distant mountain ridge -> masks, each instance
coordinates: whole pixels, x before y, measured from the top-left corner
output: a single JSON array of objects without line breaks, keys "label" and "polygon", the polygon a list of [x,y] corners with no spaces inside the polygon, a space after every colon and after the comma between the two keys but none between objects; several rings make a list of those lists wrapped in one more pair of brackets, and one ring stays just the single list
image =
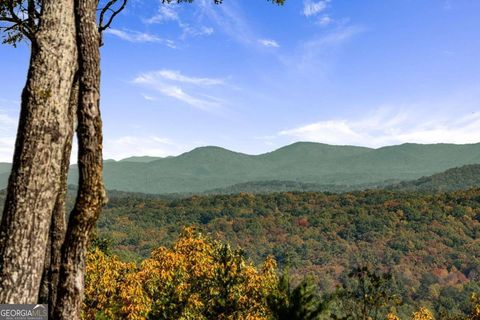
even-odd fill
[{"label": "distant mountain ridge", "polygon": [[[457,145],[453,144],[433,144],[429,145],[411,144],[384,147],[377,149],[352,146],[338,146],[307,142],[299,142],[262,155],[249,155],[232,151],[218,147],[200,147],[175,157],[133,157],[117,161],[105,160],[104,177],[107,189],[112,190],[153,194],[190,193],[203,193],[226,188],[240,189],[244,187],[263,189],[270,183],[276,184],[279,191],[299,190],[308,191],[345,191],[375,187],[405,181],[409,181],[432,175],[456,167],[475,164],[480,164],[480,144]],[[0,187],[6,187],[10,164],[1,164],[0,169]],[[76,184],[78,175],[76,166],[72,165],[69,179],[69,184]]]},{"label": "distant mountain ridge", "polygon": [[[201,193],[211,190],[229,187],[237,184],[267,181],[291,181],[304,184],[331,185],[333,189],[344,185],[350,190],[367,185],[371,187],[379,185],[384,186],[386,181],[397,182],[411,180],[441,172],[451,168],[480,163],[480,144],[461,145],[445,144],[426,145],[406,144],[375,149],[350,146],[337,146],[306,142],[299,142],[266,154],[256,155],[249,155],[232,151],[218,147],[201,147],[175,157],[163,158],[146,162],[119,161],[105,164],[104,175],[107,189],[156,194],[181,193]],[[76,183],[76,171],[72,170],[69,183]]]}]

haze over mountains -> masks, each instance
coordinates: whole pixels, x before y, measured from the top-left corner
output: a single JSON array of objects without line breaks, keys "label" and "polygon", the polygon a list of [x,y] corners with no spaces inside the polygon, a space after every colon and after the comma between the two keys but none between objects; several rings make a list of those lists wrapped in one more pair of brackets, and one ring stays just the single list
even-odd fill
[{"label": "haze over mountains", "polygon": [[[116,162],[107,163],[104,170],[107,189],[148,193],[199,193],[214,189],[229,187],[240,183],[277,180],[326,185],[356,186],[385,184],[387,182],[411,180],[441,172],[451,168],[471,164],[480,163],[480,144],[464,145],[439,144],[429,145],[407,144],[376,149],[348,146],[336,146],[314,143],[301,142],[284,147],[270,153],[255,156],[238,153],[217,147],[204,147],[195,149],[179,156],[161,159],[144,157]],[[76,176],[72,174],[70,183],[74,183]]]},{"label": "haze over mountains", "polygon": [[[292,190],[341,191],[388,185],[432,175],[456,167],[480,163],[480,144],[457,145],[451,144],[434,144],[430,145],[406,144],[375,149],[350,146],[337,146],[306,142],[298,142],[266,154],[250,155],[234,152],[218,147],[201,147],[176,157],[161,158],[155,157],[133,157],[117,161],[109,160],[105,161],[104,176],[107,189],[124,191],[156,194],[179,193],[201,193],[228,188],[233,190],[246,191],[271,185],[281,185],[279,191]],[[0,186],[5,188],[8,178],[9,164],[0,164]],[[76,165],[73,165],[68,183],[75,184],[77,179]]]}]

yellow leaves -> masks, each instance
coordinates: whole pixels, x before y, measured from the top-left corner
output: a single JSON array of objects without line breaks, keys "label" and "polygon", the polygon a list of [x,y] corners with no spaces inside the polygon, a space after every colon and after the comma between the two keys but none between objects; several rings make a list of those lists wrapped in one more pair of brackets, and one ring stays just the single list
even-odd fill
[{"label": "yellow leaves", "polygon": [[435,320],[435,319],[432,313],[428,308],[422,307],[418,310],[418,311],[413,313],[412,316],[411,320]]},{"label": "yellow leaves", "polygon": [[386,318],[386,320],[400,320],[400,318],[393,313],[389,313]]},{"label": "yellow leaves", "polygon": [[94,320],[99,314],[111,319],[119,319],[140,320],[149,318],[186,320],[191,319],[230,319],[263,320],[270,319],[266,299],[278,282],[275,259],[268,258],[258,271],[253,265],[246,263],[240,251],[196,233],[193,228],[186,228],[171,249],[162,247],[153,251],[150,258],[145,260],[138,266],[122,262],[115,257],[108,257],[98,250],[89,253],[87,261],[86,296],[84,318]]},{"label": "yellow leaves", "polygon": [[145,319],[149,312],[151,308],[151,301],[146,293],[143,288],[143,279],[140,272],[129,272],[125,277],[124,282],[120,290],[119,298],[120,296],[122,303],[121,311],[125,318],[131,320],[140,320]]},{"label": "yellow leaves", "polygon": [[110,319],[126,319],[135,320],[144,319],[148,311],[148,301],[143,293],[141,283],[136,277],[136,268],[134,264],[130,263],[124,263],[114,256],[108,257],[97,248],[87,254],[86,261],[85,295],[84,304],[84,318],[89,319],[94,319],[101,315],[108,317]]},{"label": "yellow leaves", "polygon": [[480,320],[480,297],[479,295],[474,293],[471,297],[471,301],[473,306],[472,311],[471,318],[470,316],[469,320]]}]

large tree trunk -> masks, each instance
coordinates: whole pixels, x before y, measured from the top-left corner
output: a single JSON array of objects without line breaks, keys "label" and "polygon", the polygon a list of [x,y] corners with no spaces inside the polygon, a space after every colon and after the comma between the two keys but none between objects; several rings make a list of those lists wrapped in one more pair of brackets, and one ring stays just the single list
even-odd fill
[{"label": "large tree trunk", "polygon": [[41,21],[32,53],[26,86],[23,92],[20,118],[11,175],[9,181],[7,195],[0,230],[0,303],[37,303],[52,213],[61,184],[63,154],[69,135],[68,105],[77,61],[77,49],[75,35],[75,24],[73,0],[44,0]]},{"label": "large tree trunk", "polygon": [[62,170],[61,174],[62,184],[58,193],[51,221],[47,251],[45,257],[45,263],[39,297],[39,303],[48,304],[49,317],[53,319],[53,313],[56,300],[59,274],[61,262],[61,249],[65,238],[66,228],[66,205],[68,186],[68,174],[70,163],[72,144],[74,133],[74,128],[76,121],[77,106],[79,97],[79,85],[78,78],[76,75],[73,86],[70,99],[69,112],[69,135],[65,145],[62,163]]},{"label": "large tree trunk", "polygon": [[100,36],[96,22],[97,0],[75,0],[75,12],[77,31],[77,42],[79,50],[79,70],[80,80],[79,87],[78,122],[77,132],[79,152],[78,156],[79,188],[74,208],[70,215],[65,241],[62,250],[62,260],[57,298],[54,314],[54,320],[69,320],[80,319],[84,286],[85,256],[91,234],[106,199],[102,177],[102,124],[99,105],[100,95]]}]

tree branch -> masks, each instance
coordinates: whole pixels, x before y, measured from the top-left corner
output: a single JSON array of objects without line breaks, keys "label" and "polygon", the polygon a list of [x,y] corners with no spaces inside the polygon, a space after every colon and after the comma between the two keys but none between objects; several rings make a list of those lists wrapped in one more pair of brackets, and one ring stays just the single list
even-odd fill
[{"label": "tree branch", "polygon": [[[8,34],[5,41],[6,42],[14,43],[13,44],[24,37],[28,38],[32,42],[36,41],[35,40],[36,27],[35,22],[35,11],[36,13],[35,4],[35,0],[28,0],[28,7],[26,8],[21,4],[23,3],[14,0],[4,1],[3,6],[0,17],[0,21],[11,23],[13,25],[7,26],[0,26],[0,30]],[[18,5],[20,8],[20,12],[27,12],[27,19],[21,19],[15,9]],[[12,34],[12,32],[16,32],[19,34]]]},{"label": "tree branch", "polygon": [[[102,10],[100,14],[99,28],[99,32],[101,33],[105,30],[109,28],[112,23],[114,19],[126,6],[128,0],[122,0],[122,5],[116,10],[115,10],[111,8],[118,0],[110,0],[107,4]],[[105,15],[108,11],[112,11],[112,13],[108,21],[105,25],[103,23],[105,19]]]}]

